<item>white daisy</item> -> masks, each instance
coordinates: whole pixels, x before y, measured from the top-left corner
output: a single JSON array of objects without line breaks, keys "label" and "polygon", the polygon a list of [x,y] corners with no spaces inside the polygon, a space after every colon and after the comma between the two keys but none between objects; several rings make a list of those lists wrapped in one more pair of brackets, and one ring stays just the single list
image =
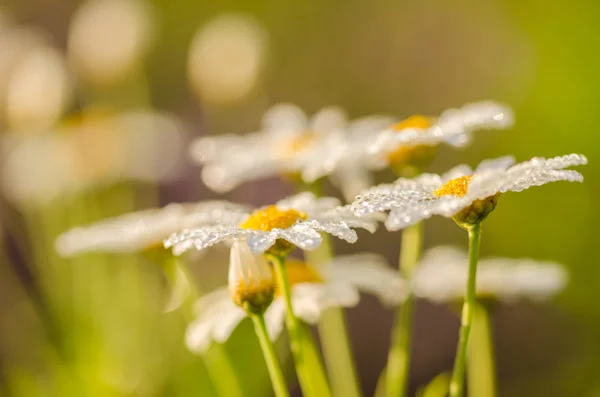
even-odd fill
[{"label": "white daisy", "polygon": [[337,175],[337,179],[343,178],[345,183],[356,183],[355,175],[368,175],[368,170],[376,170],[390,165],[396,167],[416,165],[431,158],[437,145],[441,143],[447,143],[454,146],[462,146],[468,143],[472,131],[483,129],[498,129],[511,127],[513,123],[512,111],[504,105],[489,101],[467,104],[459,109],[448,109],[437,118],[420,116],[414,116],[396,123],[391,117],[381,116],[365,117],[348,124],[345,129],[329,135],[328,139],[322,141],[311,162],[308,162],[302,177],[310,182],[326,175]]},{"label": "white daisy", "polygon": [[[510,301],[522,298],[527,298],[538,301],[545,300],[560,292],[566,285],[568,276],[566,270],[560,265],[553,262],[538,261],[531,259],[490,258],[479,260],[477,274],[477,296],[482,297],[487,297]],[[457,248],[444,246],[435,248],[426,252],[416,269],[412,283],[413,290],[416,296],[438,302],[445,302],[461,300],[464,295],[468,269],[468,257],[466,252]]]},{"label": "white daisy", "polygon": [[469,142],[471,133],[476,130],[487,129],[503,129],[511,127],[514,122],[514,117],[510,108],[502,104],[490,101],[483,101],[465,105],[458,109],[450,109],[445,111],[437,118],[418,116],[413,116],[391,126],[380,132],[366,149],[368,154],[377,158],[383,163],[400,162],[409,162],[414,155],[414,150],[419,148],[436,146],[441,143],[445,143],[458,147],[464,146]]},{"label": "white daisy", "polygon": [[[399,305],[404,299],[406,291],[405,286],[397,271],[389,268],[384,258],[375,254],[357,254],[337,257],[327,264],[314,268],[300,261],[291,259],[286,262],[286,268],[292,291],[292,303],[295,315],[306,323],[315,324],[325,309],[332,307],[355,307],[360,300],[359,291],[376,295],[385,305]],[[232,301],[230,292],[226,287],[205,295],[196,302],[197,317],[188,327],[186,335],[186,344],[190,350],[200,353],[206,350],[212,341],[221,343],[226,341],[237,326],[246,317],[246,312]],[[270,337],[275,340],[282,331],[285,314],[285,303],[277,287],[275,299],[264,314]]]},{"label": "white daisy", "polygon": [[317,248],[323,240],[318,232],[325,232],[351,243],[357,240],[356,232],[351,228],[363,228],[373,232],[378,218],[375,214],[366,218],[359,218],[351,212],[350,207],[340,207],[337,199],[332,197],[316,198],[312,193],[304,192],[280,201],[273,205],[245,213],[243,218],[230,217],[230,222],[222,221],[214,225],[175,233],[165,240],[164,244],[166,248],[172,248],[175,255],[179,255],[193,247],[200,250],[218,243],[232,241],[238,239],[245,239],[254,253],[261,253],[267,251],[278,242],[284,245],[289,249],[296,246],[304,250],[312,250]]},{"label": "white daisy", "polygon": [[72,120],[35,136],[25,136],[17,134],[6,134],[0,137],[0,181],[4,193],[9,200],[20,205],[33,206],[42,206],[55,199],[65,197],[89,188],[129,179],[155,182],[171,179],[179,172],[181,165],[181,155],[184,145],[184,133],[178,120],[167,114],[142,110],[116,114],[87,111],[82,113]]},{"label": "white daisy", "polygon": [[583,177],[579,172],[563,169],[572,166],[587,164],[587,160],[584,155],[573,154],[549,159],[539,157],[516,165],[512,156],[483,161],[473,172],[466,164],[458,166],[441,176],[434,174],[423,174],[413,179],[400,178],[396,182],[377,186],[367,190],[357,197],[351,207],[355,214],[362,215],[382,211],[391,211],[385,223],[388,230],[392,231],[401,229],[434,215],[453,217],[461,225],[466,226],[480,222],[494,209],[500,194],[509,191],[518,192],[533,186],[538,186],[551,182],[563,180],[582,183]]},{"label": "white daisy", "polygon": [[299,107],[288,104],[279,104],[269,109],[263,117],[261,130],[247,135],[227,135],[201,138],[194,142],[191,149],[192,159],[205,166],[202,171],[202,179],[207,186],[218,192],[225,192],[245,182],[278,175],[299,173],[314,144],[320,137],[343,127],[346,121],[344,113],[336,107],[324,108],[309,119]]},{"label": "white daisy", "polygon": [[152,209],[134,212],[86,226],[75,228],[60,235],[56,241],[56,248],[60,255],[68,257],[91,251],[110,252],[134,252],[161,245],[163,240],[171,234],[182,229],[204,225],[212,225],[221,221],[226,223],[238,221],[244,217],[249,210],[247,206],[221,201],[208,201],[196,203],[173,203],[159,209]]}]

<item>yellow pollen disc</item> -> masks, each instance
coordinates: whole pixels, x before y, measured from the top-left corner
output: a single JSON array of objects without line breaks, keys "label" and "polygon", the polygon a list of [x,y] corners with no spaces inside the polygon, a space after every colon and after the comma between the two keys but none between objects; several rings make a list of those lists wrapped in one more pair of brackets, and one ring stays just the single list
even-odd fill
[{"label": "yellow pollen disc", "polygon": [[293,209],[285,210],[279,210],[276,206],[272,205],[260,210],[258,210],[253,213],[243,222],[239,226],[244,229],[267,231],[277,228],[285,229],[290,227],[299,220],[306,220],[307,216],[303,213]]},{"label": "yellow pollen disc", "polygon": [[461,197],[466,194],[468,189],[468,185],[473,176],[469,175],[467,176],[463,176],[449,181],[438,189],[433,192],[437,197],[441,197],[447,195],[451,195]]},{"label": "yellow pollen disc", "polygon": [[318,134],[308,131],[300,134],[296,136],[285,142],[278,148],[283,157],[293,157],[294,155],[310,146],[315,140]]},{"label": "yellow pollen disc", "polygon": [[[323,283],[323,280],[316,270],[305,263],[299,260],[294,259],[290,259],[286,261],[285,269],[286,268],[287,275],[290,286],[303,283]],[[280,295],[280,289],[277,285],[276,291],[276,295]]]},{"label": "yellow pollen disc", "polygon": [[409,128],[428,129],[432,124],[429,118],[421,115],[414,115],[406,119],[393,125],[391,128],[399,132],[405,129]]},{"label": "yellow pollen disc", "polygon": [[[394,166],[399,166],[403,167],[412,165],[417,166],[421,166],[421,163],[426,162],[433,156],[435,147],[424,145],[417,145],[409,146],[403,145],[395,151],[388,154],[387,159],[390,164]],[[406,129],[413,128],[424,130],[432,126],[431,118],[419,115],[415,115],[391,126],[391,129],[399,133]]]}]

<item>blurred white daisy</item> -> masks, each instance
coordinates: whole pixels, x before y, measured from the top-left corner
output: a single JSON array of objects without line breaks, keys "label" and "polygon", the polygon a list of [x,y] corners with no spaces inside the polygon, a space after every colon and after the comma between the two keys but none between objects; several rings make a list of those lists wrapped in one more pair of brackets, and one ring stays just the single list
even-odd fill
[{"label": "blurred white daisy", "polygon": [[225,192],[245,182],[286,174],[299,174],[308,160],[312,160],[311,149],[315,148],[317,140],[335,130],[344,128],[346,121],[345,114],[340,109],[333,107],[322,109],[309,119],[300,108],[290,104],[280,104],[272,107],[264,115],[260,131],[244,135],[227,135],[201,138],[192,143],[191,154],[193,159],[203,165],[202,178],[205,184],[212,189],[219,192]]},{"label": "blurred white daisy", "polygon": [[91,111],[83,112],[74,122],[66,122],[57,127],[35,136],[26,136],[15,134],[6,134],[0,137],[0,166],[0,180],[5,195],[10,201],[27,206],[40,206],[85,189],[127,179],[156,182],[172,178],[180,169],[184,144],[184,134],[179,122],[171,115],[143,110],[117,114]]},{"label": "blurred white daisy", "polygon": [[56,123],[63,114],[64,110],[69,104],[72,90],[69,72],[63,54],[56,49],[48,45],[39,45],[27,51],[16,64],[8,79],[6,90],[6,118],[12,130],[23,132],[38,132],[46,130]]},{"label": "blurred white daisy", "polygon": [[[508,301],[524,298],[540,301],[548,299],[561,291],[566,285],[568,277],[566,270],[560,265],[556,263],[523,258],[518,259],[504,258],[488,258],[479,260],[477,274],[477,295],[481,298],[492,298]],[[453,247],[442,246],[434,248],[426,252],[417,267],[412,282],[412,287],[416,296],[438,302],[448,302],[461,300],[464,296],[468,270],[468,257],[466,251]]]},{"label": "blurred white daisy", "polygon": [[[349,190],[347,197],[351,196],[353,176],[357,175],[364,179],[370,170],[377,170],[389,166],[399,169],[412,166],[422,166],[432,158],[437,145],[444,143],[459,147],[468,143],[472,132],[476,130],[509,128],[513,123],[512,111],[504,105],[489,101],[484,101],[466,105],[459,109],[448,109],[437,118],[416,115],[399,122],[388,116],[375,116],[362,118],[348,124],[345,129],[340,129],[321,142],[318,151],[303,171],[303,178],[307,181],[312,181],[327,175],[337,174],[346,180],[345,184]],[[360,185],[354,176],[355,187]]]},{"label": "blurred white daisy", "polygon": [[480,222],[494,209],[500,194],[510,191],[518,192],[533,186],[537,186],[556,181],[583,182],[583,177],[579,172],[563,169],[572,166],[587,164],[586,157],[577,153],[548,159],[539,157],[516,165],[514,158],[509,156],[481,162],[475,171],[465,165],[457,166],[441,176],[434,174],[423,174],[413,179],[400,178],[394,183],[381,185],[365,190],[352,204],[352,209],[358,216],[381,211],[390,211],[385,224],[389,231],[399,230],[434,215],[453,217],[462,227]]},{"label": "blurred white daisy", "polygon": [[490,101],[482,101],[465,105],[458,109],[451,109],[444,111],[438,118],[416,115],[387,127],[374,137],[371,144],[367,145],[365,151],[371,162],[379,162],[380,166],[391,165],[396,167],[404,165],[418,165],[423,160],[428,158],[437,145],[444,143],[457,147],[465,146],[470,140],[472,131],[486,129],[503,129],[511,127],[514,122],[514,117],[510,108],[502,104]]},{"label": "blurred white daisy", "polygon": [[[296,317],[307,323],[316,324],[324,310],[331,307],[352,307],[357,305],[360,299],[359,292],[369,293],[377,297],[385,304],[391,306],[401,304],[405,297],[406,288],[397,271],[389,268],[384,258],[378,255],[365,253],[338,257],[328,263],[316,268],[297,260],[289,259],[286,263],[286,269],[292,290],[292,303]],[[240,322],[245,318],[246,312],[232,301],[230,292],[226,287],[205,295],[196,302],[197,317],[189,326],[186,333],[186,344],[190,350],[200,353],[206,350],[212,341],[221,343],[226,341]],[[282,331],[285,314],[285,302],[276,286],[275,298],[265,314],[265,319],[270,337],[275,340]]]},{"label": "blurred white daisy", "polygon": [[238,219],[231,217],[229,222],[221,222],[215,225],[177,232],[164,241],[165,248],[172,248],[175,255],[179,255],[189,249],[194,248],[200,250],[218,243],[230,241],[237,239],[246,239],[253,252],[260,253],[265,252],[278,243],[274,249],[290,249],[296,246],[304,250],[312,250],[318,247],[322,240],[319,232],[328,233],[353,244],[357,239],[356,233],[352,228],[363,228],[373,232],[376,228],[377,216],[372,216],[362,219],[353,214],[348,207],[340,207],[337,199],[331,197],[317,198],[311,193],[305,192],[279,201],[274,205],[257,209],[253,212],[248,212]]},{"label": "blurred white daisy", "polygon": [[151,47],[155,34],[155,26],[151,4],[143,0],[88,0],[81,5],[75,13],[69,31],[68,44],[69,58],[81,76],[91,82],[100,84],[111,83],[127,75],[140,63]]},{"label": "blurred white daisy", "polygon": [[264,67],[267,50],[267,43],[268,35],[263,25],[256,19],[244,14],[223,14],[214,18],[198,30],[191,43],[188,58],[187,73],[192,87],[204,105],[220,105],[233,103],[245,97],[257,86]]},{"label": "blurred white daisy", "polygon": [[133,252],[140,251],[154,247],[161,246],[164,239],[173,233],[186,228],[197,227],[203,225],[212,225],[222,221],[226,223],[238,220],[250,210],[244,205],[231,203],[224,201],[206,201],[197,203],[172,203],[162,208],[138,211],[102,221],[88,226],[78,227],[61,234],[56,241],[56,248],[59,254],[67,257],[76,255],[86,252]]}]

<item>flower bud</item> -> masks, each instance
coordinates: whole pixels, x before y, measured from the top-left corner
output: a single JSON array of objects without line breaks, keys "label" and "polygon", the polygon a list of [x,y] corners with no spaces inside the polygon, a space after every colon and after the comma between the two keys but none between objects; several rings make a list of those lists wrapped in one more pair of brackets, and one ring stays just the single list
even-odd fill
[{"label": "flower bud", "polygon": [[255,255],[250,249],[246,241],[240,240],[236,240],[232,246],[230,256],[229,279],[229,288],[233,301],[239,306],[249,313],[258,314],[264,313],[271,303],[273,299],[275,291],[275,285],[272,271],[263,255]]}]

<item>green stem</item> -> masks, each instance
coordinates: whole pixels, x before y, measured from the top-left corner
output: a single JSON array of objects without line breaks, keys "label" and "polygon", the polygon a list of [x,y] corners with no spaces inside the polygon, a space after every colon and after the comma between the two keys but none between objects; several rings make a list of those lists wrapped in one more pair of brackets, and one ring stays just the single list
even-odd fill
[{"label": "green stem", "polygon": [[469,234],[469,266],[465,297],[462,310],[461,323],[459,338],[453,371],[450,384],[449,397],[462,397],[464,388],[464,375],[466,362],[467,350],[472,323],[476,292],[476,276],[481,236],[481,224],[477,223],[468,230]]},{"label": "green stem", "polygon": [[251,314],[250,316],[254,324],[255,330],[261,346],[276,397],[289,397],[289,392],[273,345],[268,335],[263,314]]},{"label": "green stem", "polygon": [[290,339],[291,348],[301,388],[305,397],[327,397],[331,395],[319,353],[312,337],[310,328],[302,324],[295,315],[293,310],[291,296],[291,290],[284,264],[284,257],[273,255],[269,257],[273,263],[276,278],[286,304],[286,324]]},{"label": "green stem", "polygon": [[[347,397],[360,397],[362,394],[346,322],[344,309],[340,307],[333,307],[328,309],[322,314],[318,324],[319,333],[332,390],[334,396]],[[327,266],[332,258],[331,242],[328,235],[322,235],[323,242],[316,250],[304,252],[306,259],[313,267]]]},{"label": "green stem", "polygon": [[344,310],[340,307],[334,307],[326,310],[322,315],[318,325],[319,334],[322,345],[333,392],[333,396],[346,397],[360,397],[362,394],[355,364],[354,356],[352,351],[347,328]]},{"label": "green stem", "polygon": [[496,386],[494,356],[494,352],[492,338],[492,332],[488,310],[481,303],[476,302],[473,313],[473,326],[467,366],[468,366],[468,394],[473,397],[496,397]]},{"label": "green stem", "polygon": [[[410,358],[410,352],[412,337],[412,327],[415,305],[415,299],[411,292],[403,304],[398,310],[392,332],[392,338],[390,350],[388,356],[385,387],[387,396],[405,396],[408,389]],[[421,222],[404,229],[402,233],[402,241],[399,259],[399,267],[402,275],[408,282],[412,277],[413,271],[418,261],[421,251],[423,230]]]}]

